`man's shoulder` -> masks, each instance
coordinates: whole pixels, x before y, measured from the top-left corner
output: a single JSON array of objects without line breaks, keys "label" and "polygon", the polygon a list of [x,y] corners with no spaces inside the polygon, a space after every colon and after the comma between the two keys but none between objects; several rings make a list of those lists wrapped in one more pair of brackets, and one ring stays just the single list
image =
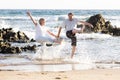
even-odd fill
[{"label": "man's shoulder", "polygon": [[64,22],[69,21],[69,19],[65,19]]},{"label": "man's shoulder", "polygon": [[76,18],[72,18],[77,21],[79,20]]}]

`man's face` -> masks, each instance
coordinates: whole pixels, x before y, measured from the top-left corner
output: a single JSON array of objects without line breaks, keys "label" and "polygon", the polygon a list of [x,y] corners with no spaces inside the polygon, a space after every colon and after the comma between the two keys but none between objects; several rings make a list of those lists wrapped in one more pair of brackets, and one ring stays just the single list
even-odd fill
[{"label": "man's face", "polygon": [[72,20],[73,19],[73,15],[68,15],[69,20]]}]

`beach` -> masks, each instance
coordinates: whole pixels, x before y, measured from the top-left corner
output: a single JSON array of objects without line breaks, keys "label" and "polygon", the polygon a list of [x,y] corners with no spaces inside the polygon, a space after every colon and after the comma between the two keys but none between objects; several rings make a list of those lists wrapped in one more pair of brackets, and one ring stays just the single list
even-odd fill
[{"label": "beach", "polygon": [[[46,46],[41,46],[41,44],[37,42],[28,42],[24,43],[20,42],[10,42],[11,46],[16,47],[20,47],[21,50],[22,48],[22,53],[10,53],[5,50],[3,50],[4,46],[1,48],[0,61],[0,80],[120,80],[120,37],[118,36],[114,36],[111,34],[103,34],[99,32],[76,34],[77,40],[77,47],[73,60],[70,59],[71,51],[71,44],[70,39],[67,38],[66,35],[65,29],[62,29],[61,34],[60,36],[64,39],[62,44],[60,45]],[[102,14],[102,15],[107,23],[109,23],[106,21],[110,21],[113,26],[119,28],[120,28],[120,10],[36,10],[32,9],[28,11],[30,11],[35,19],[36,19],[38,22],[39,18],[44,18],[46,21],[46,27],[52,32],[56,34],[58,30],[58,27],[62,24],[64,20],[68,18],[67,14],[70,12],[74,13],[74,17],[81,21],[86,21],[92,16],[96,14]],[[0,28],[2,33],[9,30],[6,30],[6,28],[12,28],[12,30],[16,33],[20,31],[25,33],[30,40],[36,38],[34,38],[35,34],[35,30],[34,25],[26,13],[27,9],[21,10],[17,9],[15,10],[11,10],[8,9],[4,10],[0,10]],[[32,45],[36,45],[35,51],[32,51],[25,48],[28,46],[34,46]],[[2,41],[1,44],[3,45]]]},{"label": "beach", "polygon": [[120,78],[120,69],[95,69],[97,70],[93,69],[95,70],[84,70],[72,71],[68,71],[52,72],[32,72],[16,71],[0,71],[0,80],[119,80]]}]

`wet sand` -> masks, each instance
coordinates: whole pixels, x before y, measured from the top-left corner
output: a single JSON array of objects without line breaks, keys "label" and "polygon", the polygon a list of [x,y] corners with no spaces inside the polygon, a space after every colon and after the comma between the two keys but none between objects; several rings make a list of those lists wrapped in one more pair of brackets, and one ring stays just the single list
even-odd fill
[{"label": "wet sand", "polygon": [[32,72],[16,71],[0,71],[0,80],[120,80],[120,69],[95,69],[93,70],[82,70],[72,71],[68,71],[52,72]]}]

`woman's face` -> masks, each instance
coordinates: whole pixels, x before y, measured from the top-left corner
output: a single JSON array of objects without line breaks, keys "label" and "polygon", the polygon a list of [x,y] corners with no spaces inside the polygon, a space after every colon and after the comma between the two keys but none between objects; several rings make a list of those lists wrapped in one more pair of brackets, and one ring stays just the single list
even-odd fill
[{"label": "woman's face", "polygon": [[45,25],[45,20],[41,20],[39,23],[41,24],[39,25]]}]

